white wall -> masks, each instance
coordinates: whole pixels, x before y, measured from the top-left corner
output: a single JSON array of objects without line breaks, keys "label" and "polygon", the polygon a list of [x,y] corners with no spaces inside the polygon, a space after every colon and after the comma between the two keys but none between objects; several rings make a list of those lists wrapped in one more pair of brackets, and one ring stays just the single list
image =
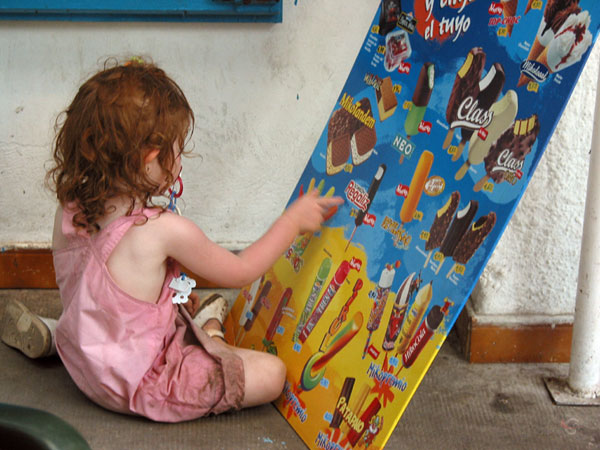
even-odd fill
[{"label": "white wall", "polygon": [[[54,118],[71,100],[79,84],[98,69],[108,56],[148,55],[180,83],[195,111],[197,122],[193,141],[198,157],[184,161],[185,214],[199,224],[213,240],[235,250],[256,239],[282,210],[319,136],[352,65],[379,0],[327,0],[316,4],[303,0],[285,0],[283,24],[215,24],[11,22],[0,23],[0,180],[0,246],[49,247],[55,201],[43,186],[44,164],[49,160]],[[574,301],[585,186],[599,53],[597,48],[525,196],[474,293],[473,309],[487,321],[570,321]]]}]

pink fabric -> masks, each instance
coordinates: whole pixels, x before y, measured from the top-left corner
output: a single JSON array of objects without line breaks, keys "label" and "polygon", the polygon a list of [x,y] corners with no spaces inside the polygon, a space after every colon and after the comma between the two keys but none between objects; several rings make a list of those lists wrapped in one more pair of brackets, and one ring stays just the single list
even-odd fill
[{"label": "pink fabric", "polygon": [[[63,211],[63,232],[69,241],[68,247],[54,252],[54,264],[63,307],[56,331],[56,342],[58,353],[76,385],[92,400],[105,408],[124,413],[143,415],[153,420],[171,422],[187,420],[240,407],[243,398],[244,376],[242,360],[225,346],[218,344],[180,315],[171,300],[173,292],[168,286],[172,278],[179,275],[178,264],[169,260],[167,273],[158,303],[153,304],[136,299],[121,290],[111,277],[105,264],[112,251],[127,231],[135,222],[157,214],[158,210],[145,210],[131,216],[121,217],[93,236],[74,228],[72,224],[73,212]],[[184,337],[189,329],[196,338],[194,346]]]}]

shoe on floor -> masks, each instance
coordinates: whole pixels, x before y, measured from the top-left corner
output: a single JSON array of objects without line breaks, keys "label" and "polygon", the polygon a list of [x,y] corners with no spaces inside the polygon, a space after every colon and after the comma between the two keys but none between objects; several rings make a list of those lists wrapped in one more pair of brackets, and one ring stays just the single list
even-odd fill
[{"label": "shoe on floor", "polygon": [[17,300],[11,299],[7,304],[0,324],[2,341],[9,346],[18,349],[30,358],[37,358],[48,355],[51,349],[52,339],[50,330],[39,317],[31,312],[24,304]]}]

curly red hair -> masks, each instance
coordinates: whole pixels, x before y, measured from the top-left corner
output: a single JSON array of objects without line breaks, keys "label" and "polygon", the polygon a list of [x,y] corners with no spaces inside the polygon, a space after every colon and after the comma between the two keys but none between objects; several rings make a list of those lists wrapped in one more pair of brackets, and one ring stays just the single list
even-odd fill
[{"label": "curly red hair", "polygon": [[146,153],[150,150],[159,149],[157,159],[170,186],[174,181],[171,171],[175,157],[173,150],[174,143],[184,150],[187,137],[194,125],[194,115],[181,88],[158,67],[135,58],[125,64],[111,67],[106,63],[104,69],[89,79],[82,85],[69,107],[57,118],[56,125],[57,132],[53,149],[54,166],[50,169],[47,175],[61,205],[75,204],[78,210],[73,219],[73,224],[92,233],[99,230],[98,220],[106,214],[106,201],[117,196],[126,196],[131,202],[128,214],[137,206],[155,207],[152,198],[160,193],[161,187],[149,178],[144,170]]}]

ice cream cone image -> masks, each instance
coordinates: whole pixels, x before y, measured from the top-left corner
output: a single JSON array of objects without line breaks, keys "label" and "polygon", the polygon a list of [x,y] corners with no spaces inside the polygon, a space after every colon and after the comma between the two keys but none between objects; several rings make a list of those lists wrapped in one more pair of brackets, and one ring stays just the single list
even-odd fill
[{"label": "ice cream cone image", "polygon": [[553,73],[553,71],[550,67],[548,63],[548,48],[545,48],[536,60],[538,62],[542,64],[549,69],[550,73]]},{"label": "ice cream cone image", "polygon": [[[503,11],[504,18],[515,17],[518,4],[518,0],[503,0],[502,3]],[[515,23],[509,22],[507,25],[507,30],[509,38],[510,37]]]},{"label": "ice cream cone image", "polygon": [[[536,37],[534,42],[526,59],[527,60],[537,60],[541,53],[547,48],[542,44],[540,42],[537,36]],[[522,73],[516,86],[519,87],[527,83],[531,79]]]},{"label": "ice cream cone image", "polygon": [[535,0],[528,0],[528,2],[524,12],[524,16],[525,15],[530,11]]}]

